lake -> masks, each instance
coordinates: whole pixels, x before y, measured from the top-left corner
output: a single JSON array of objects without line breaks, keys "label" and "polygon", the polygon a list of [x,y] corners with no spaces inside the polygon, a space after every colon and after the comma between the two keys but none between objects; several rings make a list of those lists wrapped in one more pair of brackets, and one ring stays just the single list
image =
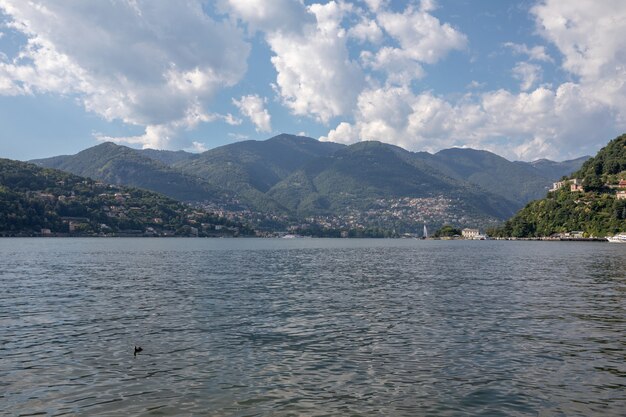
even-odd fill
[{"label": "lake", "polygon": [[[153,416],[182,415],[245,416],[286,415],[459,416],[623,416],[626,409],[626,245],[603,243],[310,239],[0,239],[0,413],[7,415],[130,415]],[[134,345],[144,347],[135,357]]]}]

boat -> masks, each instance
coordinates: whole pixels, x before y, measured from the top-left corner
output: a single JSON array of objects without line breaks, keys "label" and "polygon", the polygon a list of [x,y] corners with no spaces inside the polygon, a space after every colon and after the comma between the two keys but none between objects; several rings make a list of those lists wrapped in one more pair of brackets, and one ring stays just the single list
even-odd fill
[{"label": "boat", "polygon": [[606,238],[609,242],[614,243],[626,243],[626,233],[620,233],[613,236],[607,236]]}]

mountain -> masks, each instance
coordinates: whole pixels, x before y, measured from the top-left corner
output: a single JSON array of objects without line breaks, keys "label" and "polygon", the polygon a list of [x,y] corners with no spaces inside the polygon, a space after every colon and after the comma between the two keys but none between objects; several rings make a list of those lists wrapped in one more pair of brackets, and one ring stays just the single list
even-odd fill
[{"label": "mountain", "polygon": [[[410,152],[395,146],[372,141],[358,143],[342,149],[326,157],[316,159],[274,186],[267,194],[284,206],[302,216],[337,214],[346,214],[353,211],[376,213],[391,220],[393,216],[385,212],[409,202],[416,204],[421,202],[434,204],[439,198],[448,201],[450,206],[455,206],[455,215],[466,216],[470,222],[493,220],[509,216],[515,211],[515,204],[469,183],[445,176],[422,161]],[[413,212],[418,212],[417,207],[413,207]],[[411,203],[404,208],[410,210]]]},{"label": "mountain", "polygon": [[158,192],[180,200],[202,202],[215,209],[245,210],[248,216],[258,214],[265,219],[258,222],[276,227],[294,223],[305,224],[304,217],[329,217],[333,227],[343,228],[357,221],[359,227],[369,223],[404,230],[406,225],[427,222],[447,221],[457,224],[488,224],[508,218],[530,200],[542,196],[553,181],[579,167],[583,160],[563,163],[540,161],[534,163],[512,162],[489,152],[470,149],[449,149],[433,154],[422,152],[410,152],[398,147],[378,142],[362,142],[347,146],[300,136],[283,134],[264,141],[244,141],[222,146],[197,155],[179,151],[137,150],[109,143],[102,144],[70,156],[62,156],[33,161],[38,164],[109,182],[139,187]]},{"label": "mountain", "polygon": [[190,153],[182,150],[178,151],[157,150],[153,149],[143,149],[138,151],[139,153],[151,159],[156,160],[165,164],[169,166],[182,162],[191,160],[195,158],[197,154]]},{"label": "mountain", "polygon": [[561,178],[564,176],[568,176],[580,169],[585,161],[591,158],[591,156],[584,156],[576,159],[559,162],[551,161],[546,159],[542,159],[527,163],[522,162],[522,164],[529,164],[542,174],[544,177],[556,180]]},{"label": "mountain", "polygon": [[[594,157],[587,160],[579,170],[570,176],[560,189],[549,192],[546,198],[531,202],[500,228],[493,232],[500,236],[527,237],[536,237],[549,236],[556,233],[565,233],[573,231],[581,231],[590,236],[604,236],[626,231],[626,198],[617,195],[626,193],[626,187],[620,188],[619,184],[620,180],[626,180],[626,135],[622,135],[613,140]],[[575,189],[569,185],[582,182],[583,190]]]},{"label": "mountain", "polygon": [[238,189],[244,184],[249,186],[263,193],[267,191],[275,184],[303,165],[317,158],[327,156],[345,146],[329,142],[321,142],[311,138],[283,134],[264,141],[245,141],[223,146],[204,152],[191,161],[178,163],[173,165],[186,173],[206,179],[216,184],[223,184],[229,189]]},{"label": "mountain", "polygon": [[437,152],[433,158],[437,164],[437,168],[454,178],[464,180],[518,204],[519,208],[532,199],[540,198],[545,194],[547,187],[554,180],[543,175],[529,164],[511,162],[504,158],[487,151],[468,149],[453,148]]},{"label": "mountain", "polygon": [[220,188],[200,179],[185,174],[165,164],[162,160],[172,161],[177,158],[179,163],[192,154],[161,151],[148,152],[133,149],[111,143],[103,143],[73,155],[34,160],[30,161],[40,166],[62,170],[73,174],[103,181],[114,184],[137,187],[157,192],[180,201],[195,201],[224,199],[224,192]]},{"label": "mountain", "polygon": [[203,153],[191,161],[178,163],[173,166],[186,174],[202,178],[209,182],[236,193],[259,210],[285,212],[285,207],[265,195],[270,188],[296,170],[312,160],[329,155],[345,146],[337,144],[321,142],[311,138],[283,134],[264,141],[245,141],[219,147]]},{"label": "mountain", "polygon": [[72,235],[83,236],[106,235],[161,236],[167,235],[190,236],[200,236],[247,233],[251,233],[250,229],[204,211],[191,207],[155,193],[134,188],[114,186],[57,170],[43,168],[32,164],[0,158],[0,236],[23,236]]}]

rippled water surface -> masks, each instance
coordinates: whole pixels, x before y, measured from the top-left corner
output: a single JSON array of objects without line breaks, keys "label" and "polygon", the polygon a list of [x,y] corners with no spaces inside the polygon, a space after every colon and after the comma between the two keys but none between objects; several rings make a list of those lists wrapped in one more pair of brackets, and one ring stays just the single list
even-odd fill
[{"label": "rippled water surface", "polygon": [[[626,409],[626,245],[537,242],[279,239],[4,239],[0,241],[0,411],[6,415],[216,415],[220,416],[299,415],[455,416],[460,415],[623,416]],[[134,344],[145,349],[134,357]]]}]

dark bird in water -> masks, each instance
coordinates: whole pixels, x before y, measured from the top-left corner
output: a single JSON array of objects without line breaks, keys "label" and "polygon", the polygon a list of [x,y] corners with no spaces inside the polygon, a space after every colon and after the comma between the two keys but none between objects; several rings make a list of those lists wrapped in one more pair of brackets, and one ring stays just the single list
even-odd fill
[{"label": "dark bird in water", "polygon": [[134,354],[136,357],[137,353],[138,353],[143,351],[144,350],[140,347],[135,346],[134,349]]}]

